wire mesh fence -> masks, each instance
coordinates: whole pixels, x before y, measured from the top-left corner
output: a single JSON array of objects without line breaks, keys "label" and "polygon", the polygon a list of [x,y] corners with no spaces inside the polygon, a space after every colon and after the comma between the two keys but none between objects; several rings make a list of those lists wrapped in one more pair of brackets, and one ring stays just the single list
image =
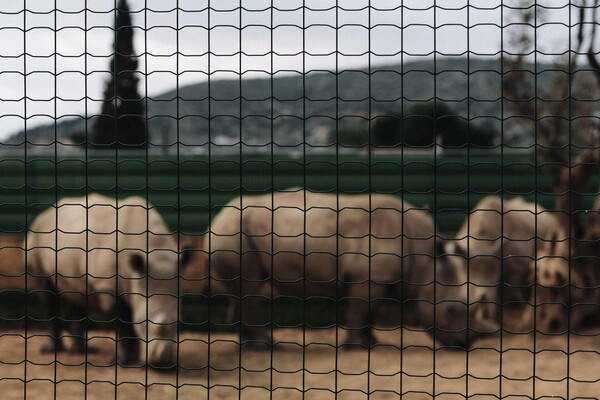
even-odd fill
[{"label": "wire mesh fence", "polygon": [[599,399],[600,233],[600,69],[597,42],[599,1],[469,0],[217,1],[159,0],[23,0],[0,4],[0,392],[9,399],[135,398],[344,399]]}]

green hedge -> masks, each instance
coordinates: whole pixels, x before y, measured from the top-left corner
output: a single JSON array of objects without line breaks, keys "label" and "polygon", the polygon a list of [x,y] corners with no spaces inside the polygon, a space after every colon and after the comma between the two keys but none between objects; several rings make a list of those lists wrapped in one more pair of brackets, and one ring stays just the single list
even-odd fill
[{"label": "green hedge", "polygon": [[119,198],[134,194],[146,197],[163,215],[172,229],[187,233],[197,233],[205,230],[210,219],[224,203],[241,193],[262,193],[298,186],[319,191],[358,193],[377,192],[394,194],[417,206],[426,206],[436,211],[436,221],[442,231],[455,231],[464,219],[466,211],[484,196],[492,194],[502,194],[508,197],[523,196],[530,200],[536,200],[545,207],[551,207],[554,203],[551,187],[552,179],[549,166],[541,165],[536,170],[533,155],[450,155],[438,156],[418,154],[362,154],[358,155],[279,156],[250,155],[213,156],[159,157],[119,156],[91,157],[86,160],[79,158],[31,158],[26,161],[21,158],[5,158],[0,161],[0,229],[4,232],[23,232],[37,214],[62,197],[83,195],[87,192],[98,192]]}]

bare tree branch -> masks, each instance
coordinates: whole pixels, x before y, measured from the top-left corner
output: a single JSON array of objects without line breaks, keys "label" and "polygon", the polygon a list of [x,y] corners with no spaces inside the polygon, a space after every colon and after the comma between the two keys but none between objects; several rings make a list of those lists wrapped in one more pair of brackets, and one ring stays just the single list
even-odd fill
[{"label": "bare tree branch", "polygon": [[[570,146],[575,135],[581,136],[586,128],[584,119],[577,120],[577,116],[588,115],[592,112],[590,103],[578,102],[577,98],[598,98],[595,94],[600,88],[600,63],[594,50],[596,41],[598,7],[600,0],[582,0],[578,10],[578,22],[568,60],[562,63],[557,62],[549,82],[535,87],[528,67],[523,64],[531,41],[526,32],[515,35],[510,42],[514,46],[520,46],[520,50],[514,57],[506,57],[504,61],[508,69],[503,82],[503,88],[508,110],[512,111],[513,115],[529,118],[535,121],[535,132],[537,136],[538,150],[542,158],[552,163],[555,191],[562,194],[568,186],[567,179],[571,165],[571,151],[579,148]],[[592,69],[597,85],[584,80],[583,76],[588,73],[579,70],[580,55],[584,55]],[[530,26],[535,15],[530,9],[523,9],[517,17],[518,22]],[[591,96],[584,93],[592,90]]]},{"label": "bare tree branch", "polygon": [[581,153],[576,164],[562,171],[556,193],[558,194],[556,205],[556,209],[561,211],[559,218],[561,225],[565,227],[570,226],[573,233],[578,227],[575,211],[581,210],[583,197],[594,174],[600,170],[600,147],[593,147],[585,150]]},{"label": "bare tree branch", "polygon": [[595,46],[595,40],[598,22],[597,16],[600,0],[595,0],[593,9],[591,10],[592,16],[592,28],[591,35],[590,44],[589,48],[587,52],[587,58],[589,63],[596,78],[598,84],[600,87],[600,63],[596,57],[597,55],[594,50]]}]

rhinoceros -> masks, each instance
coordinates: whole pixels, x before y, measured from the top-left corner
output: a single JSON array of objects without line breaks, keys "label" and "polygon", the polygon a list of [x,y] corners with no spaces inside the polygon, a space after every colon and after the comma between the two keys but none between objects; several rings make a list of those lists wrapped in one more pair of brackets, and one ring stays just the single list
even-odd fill
[{"label": "rhinoceros", "polygon": [[[40,292],[53,318],[52,333],[42,348],[43,353],[66,350],[60,334],[64,328],[74,334],[73,350],[80,353],[89,349],[85,339],[82,320],[86,312],[99,311],[116,316],[118,342],[117,360],[120,364],[145,363],[158,367],[174,366],[177,357],[178,285],[177,281],[179,261],[177,243],[158,212],[141,197],[129,197],[118,201],[98,194],[91,194],[86,197],[65,198],[35,217],[26,238],[27,255],[26,260],[28,276],[34,288],[44,287]],[[70,312],[67,318],[71,323],[67,324],[58,315],[58,296],[68,302]]]},{"label": "rhinoceros", "polygon": [[[578,229],[573,229],[573,235],[569,234],[571,230],[560,224],[555,225],[550,239],[540,244],[537,263],[532,265],[536,272],[538,285],[534,300],[537,306],[535,314],[536,329],[545,333],[563,333],[570,329],[577,330],[584,323],[590,321],[597,322],[600,311],[600,292],[597,288],[600,284],[600,195],[589,212],[585,224]],[[534,316],[529,316],[532,321]]]},{"label": "rhinoceros", "polygon": [[427,211],[415,207],[392,196],[380,194],[346,195],[318,193],[297,189],[290,189],[285,192],[236,198],[225,205],[212,221],[205,243],[205,251],[209,256],[209,272],[214,287],[241,299],[240,309],[242,341],[272,343],[266,327],[270,323],[265,309],[274,296],[291,296],[302,299],[321,297],[346,301],[345,324],[349,332],[344,343],[366,347],[374,345],[377,341],[371,330],[371,317],[376,315],[371,308],[377,299],[391,297],[416,304],[417,324],[428,329],[444,344],[464,346],[468,338],[465,285],[460,284],[458,270],[451,265],[444,269],[435,267],[435,230],[433,222]]},{"label": "rhinoceros", "polygon": [[444,244],[446,256],[440,259],[440,263],[452,263],[463,271],[469,284],[469,301],[474,318],[492,323],[500,322],[502,309],[516,309],[516,313],[503,315],[502,323],[511,329],[521,327],[523,322],[522,311],[524,304],[530,301],[534,279],[534,269],[530,266],[536,255],[536,247],[544,240],[549,239],[556,223],[555,218],[541,206],[527,202],[521,198],[503,200],[496,196],[488,196],[481,200],[475,207],[457,233],[454,240],[449,240]]}]

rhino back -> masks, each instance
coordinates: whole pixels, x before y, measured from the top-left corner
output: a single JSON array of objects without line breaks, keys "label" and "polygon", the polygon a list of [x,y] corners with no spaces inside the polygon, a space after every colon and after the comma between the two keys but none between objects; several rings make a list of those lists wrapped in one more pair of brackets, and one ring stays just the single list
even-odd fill
[{"label": "rhino back", "polygon": [[[111,307],[109,298],[115,298],[111,293],[122,293],[131,290],[131,279],[140,275],[131,270],[129,258],[133,252],[151,254],[155,248],[163,248],[176,254],[176,250],[173,239],[167,235],[168,229],[156,211],[152,209],[148,212],[145,200],[138,198],[129,198],[117,201],[111,198],[96,194],[91,194],[87,197],[65,198],[38,216],[32,225],[28,238],[29,259],[28,268],[31,272],[46,276],[56,285],[58,290],[79,293],[104,293],[90,298],[91,303],[99,302],[98,307],[107,311]],[[117,284],[116,275],[123,277]],[[170,274],[176,273],[176,262],[173,270]]]},{"label": "rhino back", "polygon": [[433,252],[433,223],[425,212],[403,205],[397,198],[384,195],[335,195],[300,191],[291,193],[278,193],[232,200],[211,223],[212,250],[220,253],[214,260],[217,269],[224,268],[217,263],[228,264],[230,269],[239,270],[239,263],[245,259],[239,255],[250,251],[258,255],[251,265],[243,265],[244,269],[261,269],[263,276],[271,276],[279,283],[295,283],[298,288],[305,277],[311,283],[334,284],[337,279],[359,281],[368,278],[385,281],[396,280],[402,275],[403,254],[407,256],[405,263],[418,268],[425,263],[430,263]]}]

